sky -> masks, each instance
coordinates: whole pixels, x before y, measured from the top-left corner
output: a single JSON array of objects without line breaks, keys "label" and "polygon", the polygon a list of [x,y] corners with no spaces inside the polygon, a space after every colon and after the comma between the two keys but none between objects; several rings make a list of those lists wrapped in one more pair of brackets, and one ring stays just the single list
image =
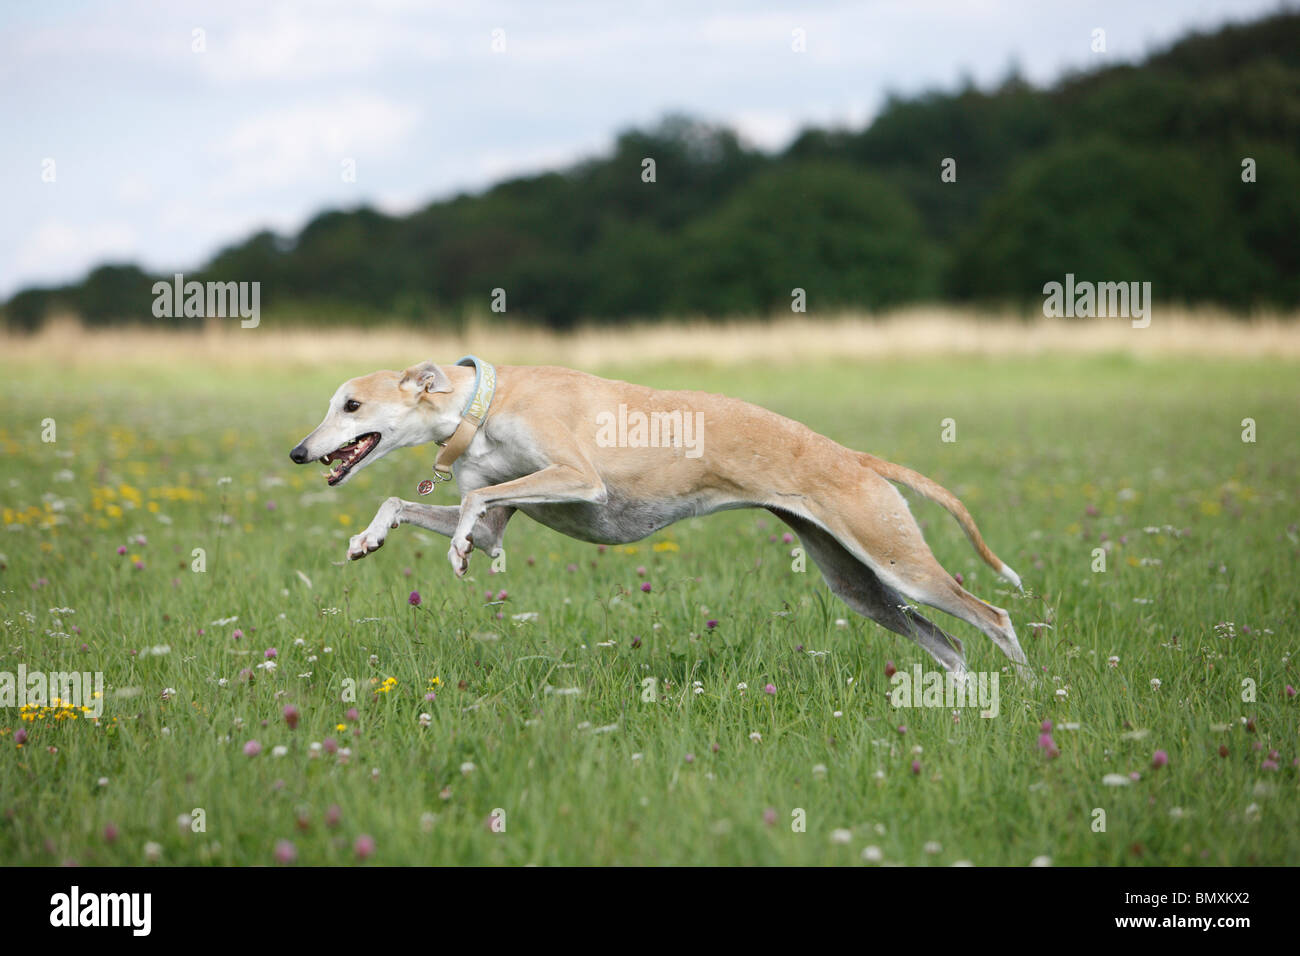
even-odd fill
[{"label": "sky", "polygon": [[[759,149],[780,150],[805,125],[864,127],[889,95],[953,88],[968,77],[984,87],[1004,78],[1013,62],[1030,81],[1047,85],[1065,71],[1133,61],[1193,30],[1253,19],[1280,8],[1279,0],[877,0],[786,3],[719,0],[519,0],[481,3],[404,0],[287,2],[126,0],[11,2],[0,5],[0,300],[25,286],[73,281],[103,262],[134,262],[153,272],[185,271],[262,227],[290,235],[322,210],[368,205],[396,214],[515,175],[562,167],[608,150],[618,132],[677,113],[728,124]],[[1105,53],[1091,49],[1097,28],[1105,30]]]}]

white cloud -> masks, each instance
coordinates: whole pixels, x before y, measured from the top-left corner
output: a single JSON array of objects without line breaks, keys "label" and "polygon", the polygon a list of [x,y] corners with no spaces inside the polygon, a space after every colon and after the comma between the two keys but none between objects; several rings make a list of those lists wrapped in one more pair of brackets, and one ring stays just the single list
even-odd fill
[{"label": "white cloud", "polygon": [[74,225],[60,220],[50,219],[42,222],[26,237],[16,244],[17,252],[9,266],[10,271],[30,282],[59,282],[75,278],[91,267],[107,260],[127,259],[137,249],[137,233],[130,224],[119,222],[104,222]]}]

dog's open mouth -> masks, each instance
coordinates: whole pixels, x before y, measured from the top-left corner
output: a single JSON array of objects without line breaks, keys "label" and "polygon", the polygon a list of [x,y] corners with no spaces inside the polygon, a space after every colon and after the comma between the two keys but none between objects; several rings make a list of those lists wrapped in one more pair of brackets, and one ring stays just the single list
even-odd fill
[{"label": "dog's open mouth", "polygon": [[333,461],[334,465],[331,470],[323,473],[329,485],[333,486],[343,480],[357,464],[369,454],[378,444],[382,435],[378,433],[366,433],[341,446],[334,451],[320,458],[320,463],[328,465]]}]

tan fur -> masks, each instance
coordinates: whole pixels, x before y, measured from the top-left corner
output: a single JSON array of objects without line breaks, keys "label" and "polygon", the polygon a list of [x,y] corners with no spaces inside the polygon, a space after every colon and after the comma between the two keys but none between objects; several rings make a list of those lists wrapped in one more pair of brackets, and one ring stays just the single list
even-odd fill
[{"label": "tan fur", "polygon": [[[743,401],[700,391],[662,391],[558,367],[498,366],[496,392],[487,420],[453,469],[462,495],[458,509],[387,499],[369,527],[350,542],[349,557],[360,558],[381,546],[389,528],[411,522],[451,537],[450,560],[458,576],[465,573],[473,546],[499,554],[505,523],[516,509],[577,538],[612,542],[636,540],[681,517],[738,507],[766,507],[800,532],[832,588],[855,609],[916,640],[949,669],[962,670],[961,644],[918,615],[907,599],[938,608],[976,625],[1018,664],[1025,660],[1007,614],[965,591],[935,560],[894,481],[907,485],[952,513],[985,563],[1017,583],[1019,578],[987,547],[967,509],[946,489],[913,470],[845,447],[792,420]],[[340,389],[376,411],[357,413],[359,431],[370,421],[399,422],[407,444],[448,440],[473,385],[473,369],[440,365],[436,377],[427,364],[401,372],[381,371],[352,381]],[[703,431],[699,457],[691,457],[684,447],[604,447],[599,441],[598,415],[630,411],[702,415]],[[342,416],[333,410],[303,446]],[[311,448],[309,458],[330,450]]]}]

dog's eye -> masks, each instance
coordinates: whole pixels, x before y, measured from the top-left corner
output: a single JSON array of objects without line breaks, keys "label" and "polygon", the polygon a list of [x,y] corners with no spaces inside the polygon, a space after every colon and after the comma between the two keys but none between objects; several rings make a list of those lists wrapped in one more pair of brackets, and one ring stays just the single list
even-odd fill
[{"label": "dog's eye", "polygon": [[352,413],[357,411],[362,403],[355,400],[349,400],[345,403],[344,408],[345,412]]}]

